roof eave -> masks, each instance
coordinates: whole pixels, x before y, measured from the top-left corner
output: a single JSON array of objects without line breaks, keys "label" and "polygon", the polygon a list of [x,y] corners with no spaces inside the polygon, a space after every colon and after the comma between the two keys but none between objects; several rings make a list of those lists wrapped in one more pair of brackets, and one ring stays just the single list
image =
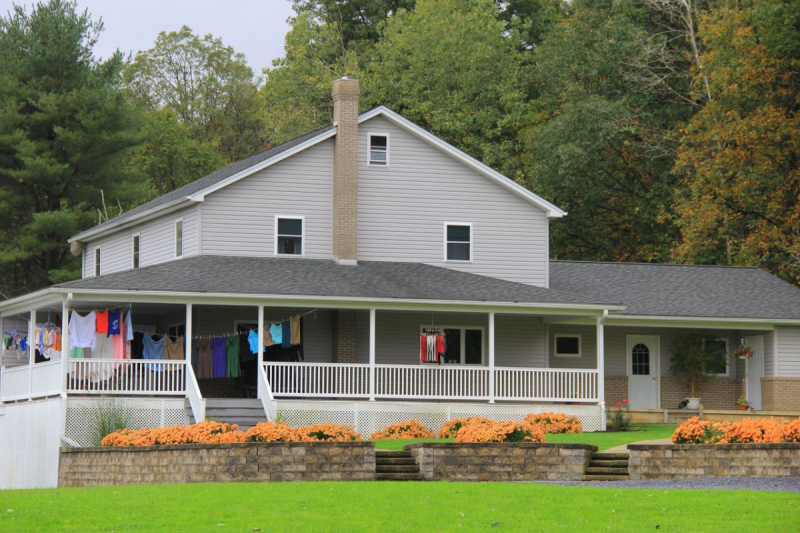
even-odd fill
[{"label": "roof eave", "polygon": [[110,224],[101,228],[94,228],[83,232],[68,239],[68,244],[75,241],[84,242],[111,233],[121,230],[133,224],[137,224],[178,209],[192,201],[188,195],[163,205],[155,207],[131,217],[116,223]]}]

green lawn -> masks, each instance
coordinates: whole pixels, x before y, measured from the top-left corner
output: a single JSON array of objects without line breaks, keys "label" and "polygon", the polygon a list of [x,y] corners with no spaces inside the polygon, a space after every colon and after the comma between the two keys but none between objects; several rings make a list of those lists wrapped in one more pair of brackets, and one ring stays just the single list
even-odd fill
[{"label": "green lawn", "polygon": [[589,531],[606,530],[629,531],[797,531],[800,495],[792,493],[702,490],[650,490],[565,487],[534,484],[359,482],[215,484],[73,488],[0,492],[0,531],[43,531],[80,532],[132,530],[141,531],[256,531],[269,532],[292,531]]},{"label": "green lawn", "polygon": [[[573,434],[550,434],[546,435],[547,442],[560,443],[581,443],[595,445],[601,451],[632,442],[665,438],[670,438],[677,427],[673,425],[651,424],[635,424],[631,426],[632,431],[626,432],[589,433]],[[453,439],[422,439],[410,440],[375,440],[376,449],[397,450],[402,450],[405,445],[417,442],[453,442]]]}]

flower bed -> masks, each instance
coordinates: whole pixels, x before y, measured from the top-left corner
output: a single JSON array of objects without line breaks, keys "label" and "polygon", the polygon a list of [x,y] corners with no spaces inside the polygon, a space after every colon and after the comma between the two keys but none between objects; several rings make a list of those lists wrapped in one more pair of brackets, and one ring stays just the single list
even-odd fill
[{"label": "flower bed", "polygon": [[539,426],[531,424],[527,422],[506,421],[504,422],[482,423],[469,423],[463,426],[458,430],[456,438],[456,443],[477,443],[500,442],[527,442],[544,443],[545,439],[544,434]]},{"label": "flower bed", "polygon": [[800,418],[787,423],[781,419],[773,418],[763,419],[751,418],[732,423],[728,422],[714,422],[702,420],[697,417],[692,417],[677,428],[672,438],[672,442],[676,444],[724,444],[800,442]]},{"label": "flower bed", "polygon": [[530,424],[538,426],[544,434],[569,433],[582,433],[582,423],[578,417],[559,413],[549,412],[544,413],[530,414],[525,417],[525,421]]},{"label": "flower bed", "polygon": [[390,425],[382,430],[372,434],[370,437],[371,440],[393,439],[435,439],[435,434],[419,420],[409,420]]}]

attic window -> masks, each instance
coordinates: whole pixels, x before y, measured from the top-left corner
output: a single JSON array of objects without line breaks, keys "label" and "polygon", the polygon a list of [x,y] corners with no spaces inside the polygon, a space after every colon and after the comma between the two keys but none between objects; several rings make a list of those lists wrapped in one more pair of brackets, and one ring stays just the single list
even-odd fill
[{"label": "attic window", "polygon": [[380,166],[387,167],[389,164],[389,134],[375,134],[369,133],[369,166]]},{"label": "attic window", "polygon": [[445,223],[445,261],[451,261],[472,262],[472,223]]},{"label": "attic window", "polygon": [[303,256],[303,243],[304,221],[303,217],[280,216],[276,216],[276,234],[275,255],[280,256]]}]

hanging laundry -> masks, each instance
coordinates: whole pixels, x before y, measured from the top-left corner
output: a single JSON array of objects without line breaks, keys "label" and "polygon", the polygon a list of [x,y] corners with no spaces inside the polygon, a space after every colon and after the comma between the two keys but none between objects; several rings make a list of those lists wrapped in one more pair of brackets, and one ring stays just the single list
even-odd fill
[{"label": "hanging laundry", "polygon": [[125,326],[126,330],[126,340],[130,341],[134,341],[134,333],[132,324],[131,311],[127,313]]},{"label": "hanging laundry", "polygon": [[254,354],[258,354],[258,335],[256,331],[250,330],[247,336],[250,352]]},{"label": "hanging laundry", "polygon": [[130,343],[127,339],[126,333],[126,327],[124,323],[121,323],[119,334],[114,335],[112,339],[113,353],[113,359],[130,359],[131,354]]},{"label": "hanging laundry", "polygon": [[282,344],[282,324],[271,324],[269,330],[270,328],[270,334],[271,338],[275,344]]},{"label": "hanging laundry", "polygon": [[174,341],[168,337],[165,338],[164,358],[168,360],[185,360],[185,350],[184,337],[180,336]]},{"label": "hanging laundry", "polygon": [[219,337],[213,337],[211,340],[211,344],[213,356],[213,378],[222,378],[226,377],[227,371],[227,358],[225,350],[225,338]]},{"label": "hanging laundry", "polygon": [[[250,332],[240,332],[236,337],[239,344],[240,363],[247,363],[255,361],[256,357],[254,353],[251,349],[250,340],[250,333],[257,333],[251,330]],[[255,340],[257,346],[257,339],[256,341]]]},{"label": "hanging laundry", "polygon": [[[164,360],[164,343],[166,336],[157,341],[149,334],[144,334],[143,339],[143,358],[153,360]],[[147,369],[157,372],[163,372],[163,364],[148,364]]]},{"label": "hanging laundry", "polygon": [[285,320],[281,323],[282,335],[282,348],[287,349],[291,347],[291,326],[289,320]]},{"label": "hanging laundry", "polygon": [[120,335],[121,322],[122,314],[119,308],[114,311],[108,311],[108,325],[107,336]]},{"label": "hanging laundry", "polygon": [[290,341],[291,346],[296,346],[301,344],[301,316],[295,316],[290,319],[290,330],[291,334]]},{"label": "hanging laundry", "polygon": [[96,333],[108,333],[108,309],[101,311],[95,311],[96,317]]},{"label": "hanging laundry", "polygon": [[213,372],[213,353],[210,339],[206,338],[207,339],[201,339],[197,342],[198,350],[198,378],[203,379],[208,379],[214,377]]},{"label": "hanging laundry", "polygon": [[76,311],[72,311],[69,322],[70,340],[70,348],[94,348],[96,341],[96,314],[94,311],[84,316],[79,315]]},{"label": "hanging laundry", "polygon": [[113,343],[111,338],[106,335],[106,333],[96,333],[96,339],[95,346],[92,350],[92,359],[109,359],[113,358]]},{"label": "hanging laundry", "polygon": [[240,377],[241,375],[239,351],[239,340],[238,335],[229,337],[226,340],[227,370],[227,377]]},{"label": "hanging laundry", "polygon": [[267,347],[272,346],[276,344],[272,337],[271,331],[271,327],[265,327],[264,330],[264,337],[265,347]]}]

